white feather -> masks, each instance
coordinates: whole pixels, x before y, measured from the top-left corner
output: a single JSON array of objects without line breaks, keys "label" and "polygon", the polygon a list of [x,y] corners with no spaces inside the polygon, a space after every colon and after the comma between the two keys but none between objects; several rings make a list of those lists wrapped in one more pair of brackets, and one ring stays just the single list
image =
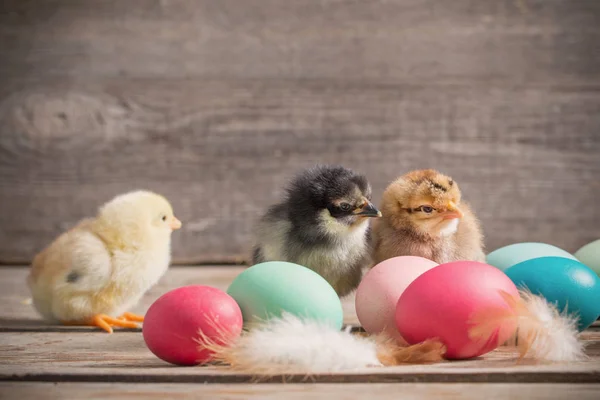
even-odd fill
[{"label": "white feather", "polygon": [[350,329],[341,331],[324,322],[319,322],[311,318],[301,318],[285,312],[281,317],[271,319],[254,324],[238,338],[229,337],[226,330],[222,331],[223,336],[218,340],[209,338],[200,331],[196,340],[200,347],[212,352],[214,362],[230,366],[231,370],[256,376],[269,376],[293,374],[311,375],[319,373],[329,373],[355,371],[371,367],[382,367],[406,364],[422,364],[442,361],[445,347],[439,340],[429,340],[410,346],[395,341],[384,334],[367,336],[351,334]]},{"label": "white feather", "polygon": [[285,314],[279,319],[270,320],[270,323],[258,326],[247,332],[235,346],[236,359],[248,365],[261,366],[285,372],[290,371],[333,372],[355,370],[367,367],[382,366],[377,356],[377,344],[372,340],[354,335],[347,331],[340,331],[324,323],[306,319],[302,319],[290,314]]},{"label": "white feather", "polygon": [[567,361],[578,361],[586,358],[583,342],[578,339],[579,335],[576,318],[565,313],[560,313],[555,306],[547,302],[545,298],[523,291],[521,296],[527,309],[537,320],[537,324],[524,323],[519,325],[519,338],[529,336],[534,339],[530,344],[529,352],[536,359],[554,362]]}]

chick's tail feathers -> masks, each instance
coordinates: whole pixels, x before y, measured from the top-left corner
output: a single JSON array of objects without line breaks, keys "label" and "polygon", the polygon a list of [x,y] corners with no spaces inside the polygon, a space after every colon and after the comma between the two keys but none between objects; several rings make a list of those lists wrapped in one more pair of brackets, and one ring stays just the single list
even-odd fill
[{"label": "chick's tail feathers", "polygon": [[230,366],[231,370],[256,376],[261,375],[273,376],[277,375],[298,374],[309,375],[314,374],[356,370],[371,367],[379,367],[404,364],[417,364],[441,361],[445,349],[438,341],[428,341],[413,346],[403,347],[392,339],[378,335],[370,336],[341,331],[323,323],[308,319],[304,319],[285,313],[282,317],[270,320],[252,327],[238,338],[227,343],[217,343],[199,332],[198,344],[213,353],[213,361]]},{"label": "chick's tail feathers", "polygon": [[540,361],[553,362],[562,362],[579,361],[585,359],[584,344],[580,341],[576,317],[570,315],[565,312],[561,312],[544,298],[533,294],[526,290],[520,290],[520,296],[517,298],[504,291],[499,291],[508,308],[488,309],[472,318],[473,327],[470,332],[471,338],[485,339],[492,336],[499,326],[512,326],[516,328],[509,340],[503,345],[514,346],[518,349],[521,358],[529,358]]}]

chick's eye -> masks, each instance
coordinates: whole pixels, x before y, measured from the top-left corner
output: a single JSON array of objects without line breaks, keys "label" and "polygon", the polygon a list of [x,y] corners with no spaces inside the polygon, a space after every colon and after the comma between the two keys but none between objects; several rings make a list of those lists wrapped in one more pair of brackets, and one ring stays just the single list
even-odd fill
[{"label": "chick's eye", "polygon": [[433,207],[429,206],[422,206],[420,207],[421,211],[422,211],[426,213],[430,213],[433,212]]},{"label": "chick's eye", "polygon": [[166,216],[162,216],[161,220],[162,218],[162,221],[166,221],[167,219],[167,217]]},{"label": "chick's eye", "polygon": [[351,209],[351,205],[347,203],[341,203],[340,205],[340,209],[343,211],[349,211]]}]

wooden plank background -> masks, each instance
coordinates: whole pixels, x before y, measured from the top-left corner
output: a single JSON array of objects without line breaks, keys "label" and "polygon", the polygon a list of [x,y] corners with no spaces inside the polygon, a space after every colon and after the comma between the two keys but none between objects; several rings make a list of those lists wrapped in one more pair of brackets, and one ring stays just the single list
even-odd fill
[{"label": "wooden plank background", "polygon": [[376,202],[389,181],[412,168],[435,167],[453,176],[482,219],[488,251],[516,241],[544,241],[572,251],[600,236],[600,0],[427,0],[356,1],[352,0],[222,0],[218,1],[164,0],[131,1],[5,0],[0,10],[0,263],[25,263],[60,231],[67,228],[115,194],[137,188],[157,190],[169,197],[185,227],[173,237],[175,263],[244,262],[249,252],[251,227],[258,215],[281,194],[281,185],[297,170],[317,162],[341,163],[366,173],[373,184]]}]

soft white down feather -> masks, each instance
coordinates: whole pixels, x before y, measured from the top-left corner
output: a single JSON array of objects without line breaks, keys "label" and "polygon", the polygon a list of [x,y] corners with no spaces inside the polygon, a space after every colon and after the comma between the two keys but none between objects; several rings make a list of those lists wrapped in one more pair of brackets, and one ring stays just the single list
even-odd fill
[{"label": "soft white down feather", "polygon": [[404,364],[418,364],[442,361],[445,348],[439,341],[431,340],[411,346],[406,346],[382,335],[367,336],[353,333],[348,330],[341,331],[325,323],[307,318],[301,318],[285,312],[280,318],[274,318],[251,327],[238,338],[228,342],[211,340],[199,332],[198,345],[213,351],[215,361],[228,365],[235,371],[256,375],[263,375],[310,374],[355,371],[365,368]]},{"label": "soft white down feather", "polygon": [[516,329],[512,337],[504,345],[517,347],[522,358],[529,358],[537,361],[552,362],[571,362],[585,359],[584,342],[580,341],[576,317],[565,312],[560,313],[556,306],[548,302],[544,297],[533,294],[526,290],[521,290],[518,298],[500,290],[500,294],[506,302],[507,308],[486,309],[473,319],[473,327],[470,333],[473,337],[478,337],[484,339],[489,338],[491,334],[504,324],[512,324]]},{"label": "soft white down feather", "polygon": [[257,327],[243,337],[236,347],[238,352],[236,358],[251,366],[267,366],[267,373],[273,367],[278,366],[286,370],[320,372],[334,372],[354,370],[381,365],[377,357],[377,344],[371,339],[354,335],[347,331],[340,331],[328,325],[312,320],[302,320],[290,314],[286,314],[279,320]]},{"label": "soft white down feather", "polygon": [[520,317],[518,332],[518,341],[524,340],[529,347],[528,352],[533,358],[552,362],[569,361],[577,361],[585,359],[584,344],[578,337],[577,321],[575,317],[565,313],[560,313],[556,307],[548,302],[545,298],[523,291],[521,297],[528,312]]}]

